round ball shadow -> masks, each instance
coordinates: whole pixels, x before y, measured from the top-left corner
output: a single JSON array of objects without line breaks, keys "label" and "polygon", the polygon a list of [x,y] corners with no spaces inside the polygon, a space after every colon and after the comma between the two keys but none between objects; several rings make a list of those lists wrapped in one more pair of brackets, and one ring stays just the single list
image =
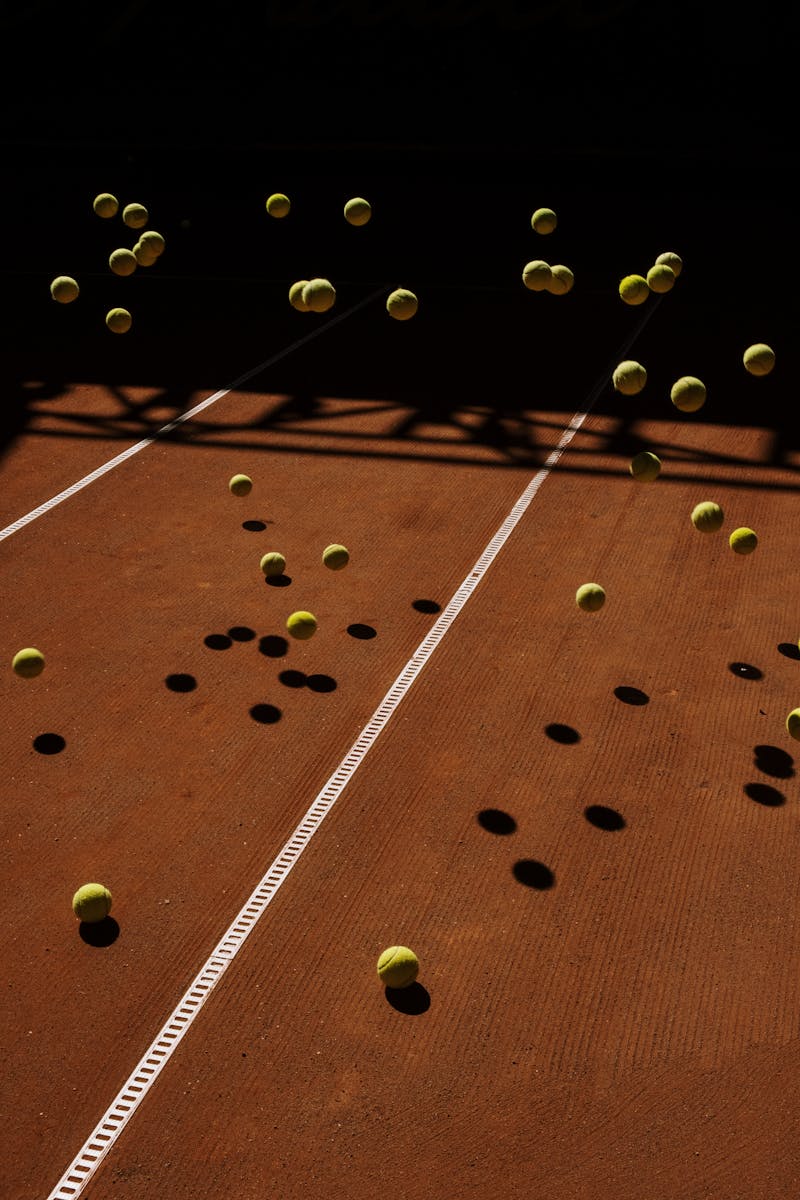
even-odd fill
[{"label": "round ball shadow", "polygon": [[260,520],[252,519],[246,520],[242,523],[242,529],[253,532],[263,532],[267,527],[266,523]]},{"label": "round ball shadow", "polygon": [[265,635],[259,639],[259,652],[264,655],[271,658],[277,658],[285,656],[288,651],[288,640],[282,636],[276,635]]},{"label": "round ball shadow", "polygon": [[281,718],[282,714],[280,709],[276,706],[266,703],[260,703],[250,707],[249,714],[253,720],[260,724],[273,724],[278,722]]},{"label": "round ball shadow", "polygon": [[584,815],[589,823],[599,829],[607,831],[615,831],[625,828],[626,822],[620,813],[610,807],[602,805],[591,805],[584,809]]},{"label": "round ball shadow", "polygon": [[789,643],[783,642],[778,645],[777,648],[780,653],[786,657],[795,660],[800,660],[800,646],[796,643]]},{"label": "round ball shadow", "polygon": [[768,785],[760,783],[748,783],[743,789],[745,793],[750,799],[763,806],[768,807],[779,807],[785,804],[785,797],[776,789]]},{"label": "round ball shadow", "polygon": [[511,815],[502,810],[490,808],[478,812],[477,819],[479,825],[487,831],[500,836],[506,836],[514,833],[517,828],[517,823]]},{"label": "round ball shadow", "polygon": [[758,680],[763,678],[763,672],[757,667],[751,664],[743,662],[730,662],[728,666],[729,671],[737,677],[753,680]]},{"label": "round ball shadow", "polygon": [[552,740],[560,744],[574,744],[580,741],[580,734],[573,727],[560,723],[550,723],[545,728],[545,734]]},{"label": "round ball shadow", "polygon": [[279,575],[265,576],[265,584],[270,587],[280,588],[284,588],[291,585],[292,581],[291,577],[286,574],[281,574]]},{"label": "round ball shadow", "polygon": [[417,981],[404,988],[392,988],[386,987],[384,991],[387,1002],[396,1010],[406,1015],[419,1015],[430,1009],[430,996],[427,990]]},{"label": "round ball shadow", "polygon": [[52,732],[48,732],[37,735],[33,740],[33,747],[39,753],[45,755],[54,755],[62,752],[66,746],[66,742],[62,735]]},{"label": "round ball shadow", "polygon": [[169,675],[165,679],[165,684],[168,689],[177,693],[187,693],[193,691],[197,686],[197,680],[193,675],[186,673],[174,673]]},{"label": "round ball shadow", "polygon": [[319,673],[315,673],[307,676],[305,681],[306,685],[311,691],[319,693],[328,693],[337,689],[337,681],[332,677],[326,674]]},{"label": "round ball shadow", "polygon": [[106,947],[112,944],[119,936],[120,928],[116,920],[111,916],[107,916],[100,921],[91,923],[79,922],[79,935],[86,944],[99,948]]},{"label": "round ball shadow", "polygon": [[794,764],[792,756],[782,749],[771,745],[759,745],[754,748],[754,762],[756,767],[765,774],[775,778],[786,779],[792,778],[795,773]]},{"label": "round ball shadow", "polygon": [[441,606],[435,601],[428,599],[418,599],[413,601],[411,607],[419,612],[429,614],[434,614],[441,611]]},{"label": "round ball shadow", "polygon": [[233,644],[232,640],[229,636],[222,634],[210,634],[204,640],[204,644],[209,648],[215,650],[224,650],[230,648]]},{"label": "round ball shadow", "polygon": [[247,642],[253,640],[256,636],[255,631],[246,626],[234,626],[228,630],[228,635],[233,641],[240,642]]},{"label": "round ball shadow", "polygon": [[614,696],[624,703],[633,706],[643,706],[649,703],[649,698],[648,694],[638,688],[627,686],[619,686],[614,689]]},{"label": "round ball shadow", "polygon": [[544,864],[536,860],[523,859],[514,863],[512,870],[515,879],[526,886],[538,890],[546,890],[554,887],[555,879],[553,872]]},{"label": "round ball shadow", "polygon": [[288,669],[279,673],[278,678],[284,686],[292,688],[300,688],[304,687],[307,681],[307,676],[301,671],[292,669]]},{"label": "round ball shadow", "polygon": [[377,631],[370,625],[363,623],[352,623],[347,628],[347,632],[351,637],[362,640],[369,640],[377,636]]}]

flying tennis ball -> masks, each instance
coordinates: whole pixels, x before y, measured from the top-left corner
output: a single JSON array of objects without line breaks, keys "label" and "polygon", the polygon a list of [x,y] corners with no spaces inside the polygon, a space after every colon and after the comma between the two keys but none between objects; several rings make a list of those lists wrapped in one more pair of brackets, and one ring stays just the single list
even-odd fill
[{"label": "flying tennis ball", "polygon": [[274,193],[267,198],[265,207],[268,214],[275,218],[282,218],[288,215],[291,205],[289,197],[282,193]]},{"label": "flying tennis ball", "polygon": [[408,947],[396,945],[387,948],[380,954],[377,964],[377,972],[379,980],[387,987],[397,989],[408,987],[417,979],[420,964],[416,954]]},{"label": "flying tennis ball", "polygon": [[615,367],[612,376],[612,380],[615,390],[625,395],[635,395],[642,391],[647,381],[647,371],[641,363],[633,360],[624,360]]},{"label": "flying tennis ball", "polygon": [[655,260],[655,265],[667,265],[672,269],[673,273],[676,278],[680,275],[683,265],[682,260],[678,254],[671,251],[667,251],[658,255]]},{"label": "flying tennis ball", "polygon": [[112,905],[112,896],[108,889],[100,883],[88,883],[83,885],[75,892],[72,902],[73,911],[78,920],[85,923],[96,923],[103,920],[110,913]]},{"label": "flying tennis ball", "polygon": [[800,740],[800,707],[791,711],[786,718],[786,728],[790,735],[796,740]]},{"label": "flying tennis ball", "polygon": [[339,570],[344,568],[349,562],[349,552],[342,544],[331,544],[326,547],[322,554],[322,561],[325,566],[332,570]]},{"label": "flying tennis ball", "polygon": [[570,268],[562,264],[556,264],[551,267],[551,272],[550,277],[545,286],[545,290],[554,295],[562,295],[571,291],[574,285],[574,275]]},{"label": "flying tennis ball", "polygon": [[747,555],[753,552],[756,548],[758,544],[758,539],[756,534],[752,529],[745,527],[739,527],[730,533],[729,543],[732,550],[738,554],[743,555]]},{"label": "flying tennis ball", "polygon": [[163,235],[153,229],[144,231],[140,236],[139,241],[140,245],[148,248],[156,257],[160,257],[166,248],[166,244]]},{"label": "flying tennis ball", "polygon": [[303,290],[309,282],[308,280],[299,280],[291,285],[288,295],[290,303],[297,311],[303,312],[307,312],[311,311],[309,307],[305,302],[303,298]]},{"label": "flying tennis ball", "polygon": [[317,628],[317,622],[315,616],[309,612],[300,610],[293,613],[289,616],[286,622],[286,626],[287,630],[292,637],[299,640],[308,640],[313,636]]},{"label": "flying tennis ball", "polygon": [[95,214],[102,218],[111,218],[117,214],[119,206],[117,198],[112,194],[105,192],[99,194],[94,198],[93,205],[93,210]]},{"label": "flying tennis ball", "polygon": [[252,479],[248,475],[239,473],[232,476],[229,482],[229,489],[232,494],[239,497],[245,497],[251,492],[253,485]]},{"label": "flying tennis ball", "polygon": [[372,214],[371,205],[366,199],[359,197],[354,197],[347,201],[344,207],[344,217],[349,224],[356,226],[364,226],[370,219]]},{"label": "flying tennis ball", "polygon": [[158,255],[149,247],[140,240],[133,247],[133,253],[136,259],[138,265],[146,268],[152,266],[156,262]]},{"label": "flying tennis ball", "polygon": [[137,268],[137,262],[136,257],[131,249],[125,248],[118,248],[113,251],[109,257],[109,266],[114,273],[119,276],[131,276]]},{"label": "flying tennis ball", "polygon": [[404,321],[413,317],[418,309],[418,299],[415,293],[407,289],[397,288],[390,293],[386,301],[386,309],[389,315],[396,320]]},{"label": "flying tennis ball", "polygon": [[120,307],[116,307],[108,311],[105,318],[105,322],[107,326],[112,332],[121,334],[130,330],[132,323],[132,317],[130,312],[126,309]]},{"label": "flying tennis ball", "polygon": [[744,351],[743,362],[746,369],[752,376],[763,376],[769,374],[774,367],[776,358],[774,351],[769,345],[762,343],[757,343],[750,346]]},{"label": "flying tennis ball", "polygon": [[79,293],[79,286],[76,280],[72,277],[62,275],[54,278],[50,285],[50,292],[53,299],[62,304],[70,303],[78,297]]},{"label": "flying tennis ball", "polygon": [[693,376],[683,376],[672,385],[670,394],[673,405],[682,412],[692,413],[698,410],[705,404],[707,393],[705,385],[697,378]]},{"label": "flying tennis ball", "polygon": [[691,515],[692,524],[699,532],[710,533],[717,532],[722,526],[724,519],[724,512],[717,502],[707,501],[698,503],[693,509]]},{"label": "flying tennis ball", "polygon": [[595,612],[600,610],[605,603],[606,595],[604,588],[600,585],[593,582],[582,584],[578,589],[575,597],[577,606],[582,610],[586,612]]},{"label": "flying tennis ball", "polygon": [[552,274],[551,266],[546,262],[541,260],[532,260],[525,265],[522,274],[522,279],[526,288],[535,291],[542,291],[546,290]]},{"label": "flying tennis ball", "polygon": [[286,559],[280,552],[267,552],[262,557],[260,561],[260,568],[264,575],[269,578],[283,575],[286,567]]},{"label": "flying tennis ball", "polygon": [[646,281],[648,286],[651,291],[658,294],[662,294],[671,290],[674,285],[676,276],[671,266],[665,263],[657,264],[650,267],[647,272]]},{"label": "flying tennis ball", "polygon": [[122,215],[123,222],[130,228],[137,229],[142,228],[146,225],[149,218],[149,214],[147,209],[144,205],[137,203],[130,203],[123,208]]},{"label": "flying tennis ball", "polygon": [[39,675],[43,671],[45,664],[44,656],[37,648],[27,647],[17,651],[12,660],[12,668],[17,675],[23,678],[33,678]]},{"label": "flying tennis ball", "polygon": [[634,456],[631,460],[629,470],[634,479],[644,482],[654,481],[660,473],[661,467],[661,461],[653,452],[643,451]]},{"label": "flying tennis ball", "polygon": [[541,234],[548,234],[554,231],[557,225],[557,215],[551,208],[539,208],[532,213],[531,221],[531,225],[534,231]]},{"label": "flying tennis ball", "polygon": [[336,291],[330,281],[324,278],[313,278],[306,283],[302,290],[302,301],[310,311],[321,313],[327,311],[334,305],[336,298]]},{"label": "flying tennis ball", "polygon": [[633,306],[642,304],[649,297],[650,289],[646,278],[639,274],[630,274],[621,279],[618,289],[620,298],[627,304]]}]

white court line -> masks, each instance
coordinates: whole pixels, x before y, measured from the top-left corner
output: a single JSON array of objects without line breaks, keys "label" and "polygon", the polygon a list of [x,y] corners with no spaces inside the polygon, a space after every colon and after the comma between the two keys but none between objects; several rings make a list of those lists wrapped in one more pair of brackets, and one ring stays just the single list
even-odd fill
[{"label": "white court line", "polygon": [[[171,1013],[132,1072],[46,1200],[74,1200],[84,1190],[142,1102],[264,912],[436,649],[529,507],[544,482],[588,416],[602,389],[608,385],[610,371],[597,383],[583,411],[574,414],[545,463],[531,479],[456,592],[401,671],[347,753],[317,795],[307,811]],[[655,308],[651,304],[618,356],[621,360],[628,352]]]}]

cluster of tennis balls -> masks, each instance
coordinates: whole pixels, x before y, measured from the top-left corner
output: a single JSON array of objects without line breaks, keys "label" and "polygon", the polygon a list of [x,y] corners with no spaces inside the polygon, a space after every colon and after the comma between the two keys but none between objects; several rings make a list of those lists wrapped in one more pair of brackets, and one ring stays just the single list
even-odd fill
[{"label": "cluster of tennis balls", "polygon": [[637,306],[645,302],[651,293],[662,294],[669,292],[673,287],[683,268],[682,258],[675,251],[667,251],[658,255],[653,263],[644,274],[634,273],[625,276],[619,281],[618,289],[620,298],[628,305]]},{"label": "cluster of tennis balls", "polygon": [[[571,291],[574,285],[574,274],[570,267],[563,264],[552,265],[541,259],[534,259],[525,264],[522,273],[522,281],[528,290],[539,292],[547,292],[554,295],[562,295]],[[551,233],[556,229],[558,222],[557,213],[551,208],[543,207],[535,210],[531,217],[531,227],[537,234],[546,235]]]}]

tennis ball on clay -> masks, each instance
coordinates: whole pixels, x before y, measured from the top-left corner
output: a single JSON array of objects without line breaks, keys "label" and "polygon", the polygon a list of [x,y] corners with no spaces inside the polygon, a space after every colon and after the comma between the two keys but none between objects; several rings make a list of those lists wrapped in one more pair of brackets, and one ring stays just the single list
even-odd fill
[{"label": "tennis ball on clay", "polygon": [[649,297],[650,289],[646,278],[639,274],[629,274],[621,279],[618,289],[620,298],[627,304],[633,306],[642,304]]},{"label": "tennis ball on clay", "polygon": [[646,277],[646,281],[649,288],[653,293],[662,294],[669,292],[674,285],[676,276],[673,270],[668,264],[663,263],[661,264],[655,264],[648,269]]},{"label": "tennis ball on clay", "polygon": [[724,519],[724,513],[718,502],[706,501],[697,504],[693,509],[691,515],[692,524],[699,532],[710,533],[717,532],[722,526]]},{"label": "tennis ball on clay", "polygon": [[138,244],[145,247],[157,257],[161,257],[166,247],[165,238],[157,230],[145,230],[140,236]]},{"label": "tennis ball on clay", "polygon": [[287,195],[283,193],[273,193],[267,199],[265,205],[267,213],[274,218],[282,218],[287,216],[291,207],[290,201]]},{"label": "tennis ball on clay", "polygon": [[147,208],[143,205],[139,203],[129,203],[122,209],[122,217],[123,221],[129,228],[136,229],[142,228],[146,225],[149,218],[149,214]]},{"label": "tennis ball on clay", "polygon": [[118,213],[119,205],[117,198],[112,193],[102,192],[95,196],[93,203],[93,210],[99,217],[107,219],[113,217]]},{"label": "tennis ball on clay", "polygon": [[369,201],[361,197],[354,197],[347,201],[344,207],[344,216],[346,221],[350,224],[356,226],[362,226],[368,223],[372,214],[372,210]]},{"label": "tennis ball on clay", "polygon": [[51,281],[50,288],[50,292],[53,299],[59,303],[64,304],[73,302],[79,295],[79,286],[76,280],[69,276],[61,275],[56,277]]},{"label": "tennis ball on clay", "polygon": [[109,915],[112,905],[112,897],[108,888],[99,883],[88,883],[83,885],[75,892],[72,902],[73,911],[77,919],[85,923],[96,923],[101,921]]},{"label": "tennis ball on clay", "polygon": [[284,575],[286,564],[285,556],[278,552],[274,551],[265,553],[260,560],[260,568],[264,575],[269,578]]},{"label": "tennis ball on clay", "polygon": [[574,275],[571,269],[563,264],[554,264],[551,268],[551,272],[550,277],[546,285],[545,290],[550,293],[556,295],[562,295],[571,291],[574,285]]},{"label": "tennis ball on clay", "polygon": [[286,626],[287,630],[292,637],[298,640],[308,640],[313,636],[317,629],[317,621],[313,614],[307,611],[301,610],[293,613],[289,616],[286,622]]},{"label": "tennis ball on clay", "polygon": [[612,376],[612,380],[615,390],[625,395],[635,395],[642,391],[647,381],[647,372],[645,367],[640,363],[634,360],[624,360],[615,367]]},{"label": "tennis ball on clay", "polygon": [[390,293],[386,301],[386,309],[389,315],[396,320],[404,321],[413,317],[418,309],[418,298],[414,292],[404,288],[397,288]]},{"label": "tennis ball on clay", "polygon": [[535,291],[542,291],[546,290],[552,274],[552,270],[549,264],[542,260],[532,260],[525,265],[522,274],[522,279],[526,288]]},{"label": "tennis ball on clay", "polygon": [[398,989],[408,987],[416,981],[420,965],[417,955],[408,947],[396,945],[387,948],[380,954],[377,964],[377,972],[380,982],[389,988]]},{"label": "tennis ball on clay", "polygon": [[671,388],[670,395],[673,405],[682,412],[691,413],[698,411],[705,404],[707,396],[707,390],[703,382],[694,376],[683,376],[674,382]]},{"label": "tennis ball on clay", "polygon": [[606,594],[604,588],[600,585],[594,582],[590,582],[582,585],[578,588],[575,597],[577,606],[584,612],[598,612],[603,606],[606,599]]},{"label": "tennis ball on clay", "polygon": [[748,347],[743,353],[743,363],[747,371],[753,376],[763,376],[768,374],[773,370],[776,359],[775,352],[769,345],[762,343],[757,343]]},{"label": "tennis ball on clay", "polygon": [[786,728],[790,735],[796,740],[800,740],[800,708],[796,708],[789,713],[786,719]]},{"label": "tennis ball on clay", "polygon": [[658,255],[655,260],[655,265],[667,265],[672,269],[673,273],[676,278],[681,274],[683,264],[681,257],[676,253],[672,251],[667,251]]},{"label": "tennis ball on clay", "polygon": [[324,550],[322,554],[322,561],[325,566],[332,570],[340,570],[347,566],[349,559],[349,552],[342,544],[330,544]]},{"label": "tennis ball on clay", "polygon": [[336,299],[336,292],[331,282],[324,278],[315,277],[307,282],[302,290],[302,300],[308,310],[319,313],[325,312],[332,308]]},{"label": "tennis ball on clay", "polygon": [[289,300],[292,307],[301,312],[307,312],[311,311],[308,305],[303,298],[303,291],[309,281],[307,280],[298,280],[290,286],[288,294]]},{"label": "tennis ball on clay", "polygon": [[45,666],[45,660],[41,651],[32,647],[27,647],[20,650],[12,657],[12,668],[17,675],[23,678],[33,678],[41,674]]},{"label": "tennis ball on clay", "polygon": [[120,334],[129,331],[132,325],[132,318],[131,314],[126,308],[116,307],[108,311],[105,318],[105,322],[107,326],[112,332]]},{"label": "tennis ball on clay", "polygon": [[248,475],[241,473],[233,475],[229,481],[229,490],[235,496],[240,497],[244,497],[250,494],[253,486],[253,481]]},{"label": "tennis ball on clay", "polygon": [[550,208],[542,207],[534,211],[531,218],[531,225],[534,231],[541,234],[548,234],[554,231],[557,225],[557,214]]},{"label": "tennis ball on clay", "polygon": [[127,248],[117,248],[110,254],[108,262],[112,272],[119,276],[129,276],[134,273],[138,266],[136,257],[132,250]]},{"label": "tennis ball on clay", "polygon": [[133,253],[138,265],[146,268],[152,266],[156,261],[158,256],[152,249],[145,245],[139,240],[133,247]]},{"label": "tennis ball on clay", "polygon": [[756,548],[758,544],[758,539],[756,533],[751,529],[747,527],[740,527],[731,532],[729,539],[729,543],[732,550],[736,553],[742,555],[747,555],[753,552]]},{"label": "tennis ball on clay", "polygon": [[632,458],[629,469],[631,474],[636,481],[647,482],[653,481],[659,476],[661,469],[661,462],[657,455],[648,451],[642,451]]}]

